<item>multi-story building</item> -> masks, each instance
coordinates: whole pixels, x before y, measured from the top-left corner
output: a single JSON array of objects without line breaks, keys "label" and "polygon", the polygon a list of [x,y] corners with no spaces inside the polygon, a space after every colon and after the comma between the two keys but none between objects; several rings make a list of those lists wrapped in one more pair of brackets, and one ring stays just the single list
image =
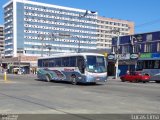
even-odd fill
[{"label": "multi-story building", "polygon": [[[121,74],[126,74],[124,73],[128,70],[135,70],[136,67],[137,69],[137,64],[142,64],[143,67],[147,69],[156,69],[156,72],[158,69],[160,73],[159,67],[160,69],[160,31],[155,31],[157,32],[140,33],[140,34],[129,35],[120,37],[118,47],[117,44],[117,39],[113,39],[112,42],[112,53],[118,54],[119,64],[119,68],[120,68],[122,72]],[[115,62],[114,60],[115,60],[114,54],[110,54],[112,57],[110,62],[113,62],[112,68],[114,68],[113,66]],[[141,62],[136,62],[139,61]]]},{"label": "multi-story building", "polygon": [[100,49],[111,49],[112,42],[112,38],[117,36],[117,32],[115,32],[115,30],[119,30],[119,35],[122,36],[134,34],[134,23],[130,21],[115,19],[102,17],[98,16],[98,33],[97,48]]},{"label": "multi-story building", "polygon": [[3,57],[4,55],[4,26],[2,25],[0,25],[0,56]]},{"label": "multi-story building", "polygon": [[44,56],[62,52],[71,52],[84,51],[92,49],[96,49],[97,31],[97,12],[73,8],[54,5],[36,2],[24,0],[11,0],[3,6],[4,10],[4,15],[5,47],[5,57],[16,57],[20,53],[26,56]]}]

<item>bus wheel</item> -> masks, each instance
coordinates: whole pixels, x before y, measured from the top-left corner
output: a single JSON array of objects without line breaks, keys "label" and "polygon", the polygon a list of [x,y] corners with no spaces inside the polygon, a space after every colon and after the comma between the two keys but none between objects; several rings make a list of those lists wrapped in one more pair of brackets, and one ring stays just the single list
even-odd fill
[{"label": "bus wheel", "polygon": [[50,79],[50,76],[48,75],[46,75],[46,81],[48,82],[52,81]]},{"label": "bus wheel", "polygon": [[71,79],[72,85],[77,85],[76,76],[71,76]]}]

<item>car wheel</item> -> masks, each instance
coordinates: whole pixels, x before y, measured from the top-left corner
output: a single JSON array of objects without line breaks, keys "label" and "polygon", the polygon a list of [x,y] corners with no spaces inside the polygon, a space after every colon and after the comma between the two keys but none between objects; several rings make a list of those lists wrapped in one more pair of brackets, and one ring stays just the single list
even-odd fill
[{"label": "car wheel", "polygon": [[136,79],[138,80],[135,80],[136,84],[137,83],[141,80]]},{"label": "car wheel", "polygon": [[46,81],[48,82],[52,81],[51,80],[49,75],[46,75]]},{"label": "car wheel", "polygon": [[143,80],[143,83],[145,83],[147,82]]},{"label": "car wheel", "polygon": [[122,77],[121,82],[125,82],[125,79],[123,78]]},{"label": "car wheel", "polygon": [[120,81],[125,82],[125,80],[123,79]]}]

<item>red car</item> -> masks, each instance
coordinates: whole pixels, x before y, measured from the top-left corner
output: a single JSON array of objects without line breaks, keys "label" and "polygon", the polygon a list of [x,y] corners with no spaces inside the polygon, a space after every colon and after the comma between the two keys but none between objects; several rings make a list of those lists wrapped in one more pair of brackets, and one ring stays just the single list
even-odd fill
[{"label": "red car", "polygon": [[128,74],[122,75],[120,78],[122,82],[128,81],[131,82],[141,82],[146,83],[144,82],[149,82],[150,76],[148,74],[140,72],[131,72]]}]

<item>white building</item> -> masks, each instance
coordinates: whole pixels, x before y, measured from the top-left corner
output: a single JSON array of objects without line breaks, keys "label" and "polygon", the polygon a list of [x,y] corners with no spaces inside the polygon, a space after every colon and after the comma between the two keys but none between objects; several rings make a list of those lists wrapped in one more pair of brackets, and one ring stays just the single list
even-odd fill
[{"label": "white building", "polygon": [[0,25],[0,57],[3,57],[4,55],[4,26],[2,25]]},{"label": "white building", "polygon": [[97,13],[95,12],[79,9],[73,8],[54,5],[36,2],[23,0],[12,0],[3,5],[4,11],[4,15],[5,47],[5,57],[15,57],[19,55],[16,53],[20,53],[26,56],[45,56],[55,54],[53,53],[70,52],[85,51],[89,49],[96,49],[97,31]]},{"label": "white building", "polygon": [[109,18],[98,16],[98,22],[97,20],[98,28],[98,34],[97,45],[97,49],[111,49],[112,42],[112,38],[117,36],[117,33],[113,30],[118,30],[119,28],[119,36],[123,36],[127,35],[134,34],[134,23],[130,21],[124,20],[115,19]]}]

